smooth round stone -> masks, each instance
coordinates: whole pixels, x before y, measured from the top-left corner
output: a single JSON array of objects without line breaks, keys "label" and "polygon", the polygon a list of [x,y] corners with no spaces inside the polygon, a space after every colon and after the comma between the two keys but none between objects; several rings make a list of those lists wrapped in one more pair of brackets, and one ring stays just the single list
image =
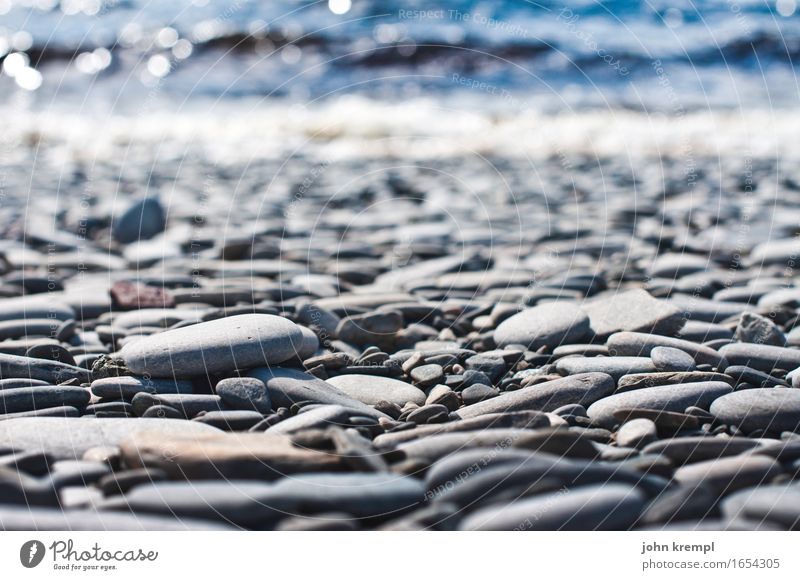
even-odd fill
[{"label": "smooth round stone", "polygon": [[217,429],[191,421],[158,419],[100,418],[68,418],[38,417],[14,419],[0,422],[0,447],[7,447],[15,451],[40,451],[48,453],[56,459],[80,459],[87,450],[101,446],[117,446],[120,442],[137,433],[148,433],[157,434],[169,440],[170,434],[181,433],[196,435],[220,433]]},{"label": "smooth round stone", "polygon": [[118,376],[99,379],[92,382],[90,388],[93,394],[98,397],[130,399],[140,392],[155,394],[190,394],[194,391],[191,381],[180,381],[165,379],[151,379],[143,377],[127,376]]},{"label": "smooth round stone", "polygon": [[797,431],[800,426],[800,391],[786,388],[769,388],[765,389],[750,389],[734,392],[719,398],[712,403],[709,411],[722,423],[737,426],[746,433],[758,430],[765,430],[770,432]]},{"label": "smooth round stone", "polygon": [[426,398],[425,393],[418,388],[402,381],[386,377],[350,374],[346,374],[330,378],[325,381],[354,399],[368,405],[374,405],[383,400],[402,406],[409,402],[424,406]]},{"label": "smooth round stone", "polygon": [[233,409],[246,410],[253,410],[263,414],[269,413],[271,409],[271,403],[267,387],[261,380],[250,377],[234,377],[219,381],[215,387],[215,391],[225,404]]},{"label": "smooth round stone", "polygon": [[[331,405],[338,405],[353,409],[366,416],[378,418],[388,416],[376,410],[371,406],[360,401],[351,396],[333,384],[319,379],[307,373],[295,369],[271,367],[263,367],[250,371],[249,376],[259,379],[266,384],[274,408],[284,407],[291,408],[295,403],[310,402]],[[373,380],[378,377],[360,375],[368,379]],[[343,376],[354,377],[359,375],[341,375]]]},{"label": "smooth round stone", "polygon": [[666,371],[689,372],[695,370],[696,366],[694,358],[684,351],[675,348],[658,346],[652,349],[650,353],[650,357],[657,371]]},{"label": "smooth round stone", "polygon": [[159,377],[189,377],[281,363],[296,355],[302,347],[303,335],[298,326],[289,320],[276,316],[264,314],[249,314],[223,318],[163,332],[140,339],[126,345],[118,353],[130,370],[137,374]]},{"label": "smooth round stone", "polygon": [[123,244],[132,243],[141,240],[147,240],[164,231],[166,224],[166,212],[158,199],[148,197],[135,202],[120,215],[115,217],[112,226],[112,234],[115,240]]},{"label": "smooth round stone", "polygon": [[426,388],[434,385],[441,381],[444,375],[442,367],[437,364],[425,364],[427,365],[418,366],[411,370],[410,376],[413,381],[422,388]]},{"label": "smooth round stone", "polygon": [[610,483],[605,485],[588,486],[572,489],[568,492],[560,491],[542,494],[508,503],[493,505],[476,511],[464,518],[460,525],[461,530],[495,530],[566,531],[598,531],[627,530],[634,524],[646,503],[645,497],[639,489],[620,484]]},{"label": "smooth round stone", "polygon": [[616,435],[616,442],[621,447],[632,447],[638,449],[642,449],[650,443],[658,439],[657,426],[652,420],[644,418],[637,418],[626,422],[621,426]]},{"label": "smooth round stone", "polygon": [[406,418],[407,421],[418,424],[434,423],[446,421],[448,416],[448,409],[442,405],[433,404],[431,405],[426,405],[412,411]]},{"label": "smooth round stone", "polygon": [[481,384],[474,384],[461,391],[461,395],[464,405],[472,405],[495,397],[499,395],[499,392],[495,389],[487,385]]},{"label": "smooth round stone", "polygon": [[635,373],[648,373],[656,370],[654,365],[650,358],[640,357],[629,357],[622,356],[618,357],[571,357],[559,359],[555,367],[560,374],[572,375],[591,372],[601,372],[611,375],[616,381],[625,375]]},{"label": "smooth round stone", "polygon": [[674,474],[674,480],[683,485],[707,485],[722,495],[726,495],[740,489],[769,483],[784,471],[775,460],[763,456],[751,455],[743,456],[728,457],[695,463],[683,466],[676,470]]},{"label": "smooth round stone", "polygon": [[780,368],[788,371],[800,366],[800,350],[762,344],[740,343],[733,343],[720,348],[720,352],[732,365],[746,366],[769,373],[775,369]]},{"label": "smooth round stone", "polygon": [[772,522],[780,525],[783,529],[792,530],[800,530],[800,486],[792,484],[786,485],[766,486],[744,489],[730,496],[723,501],[721,508],[724,515],[732,519],[741,519]]},{"label": "smooth round stone", "polygon": [[612,428],[617,422],[614,416],[615,412],[624,409],[636,409],[640,408],[663,411],[683,412],[688,406],[697,406],[706,409],[715,399],[732,392],[732,387],[724,382],[707,382],[660,386],[640,389],[614,394],[592,404],[587,410],[589,416],[599,425],[606,428]]},{"label": "smooth round stone", "polygon": [[69,386],[37,386],[24,388],[0,390],[0,413],[17,413],[55,407],[69,406],[79,408],[85,407],[92,396],[86,388]]},{"label": "smooth round stone", "polygon": [[603,373],[587,373],[549,381],[514,391],[504,393],[496,397],[468,406],[457,411],[456,415],[462,419],[480,416],[481,414],[531,410],[549,412],[568,404],[578,404],[586,406],[596,402],[611,394],[614,389],[614,380],[610,375]]},{"label": "smooth round stone", "polygon": [[564,302],[555,302],[537,306],[519,313],[507,319],[498,326],[494,333],[494,340],[499,347],[516,344],[524,345],[532,350],[536,350],[542,347],[553,349],[563,344],[578,343],[585,339],[590,333],[590,318],[575,304]]}]

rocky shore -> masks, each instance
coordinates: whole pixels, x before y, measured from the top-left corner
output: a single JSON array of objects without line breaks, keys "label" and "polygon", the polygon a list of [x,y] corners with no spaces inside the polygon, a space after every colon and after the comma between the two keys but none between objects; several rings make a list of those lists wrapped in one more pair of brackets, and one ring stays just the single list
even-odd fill
[{"label": "rocky shore", "polygon": [[149,166],[136,156],[88,167],[76,161],[59,171],[64,187],[52,195],[54,173],[7,165],[0,248],[0,526],[4,530],[213,530],[624,530],[629,529],[782,530],[800,528],[800,289],[796,267],[800,246],[800,173],[784,173],[778,182],[770,159],[695,159],[697,178],[687,181],[682,159],[548,158],[539,161],[495,159],[485,165],[457,158],[406,166],[391,159],[213,162],[199,154]]}]

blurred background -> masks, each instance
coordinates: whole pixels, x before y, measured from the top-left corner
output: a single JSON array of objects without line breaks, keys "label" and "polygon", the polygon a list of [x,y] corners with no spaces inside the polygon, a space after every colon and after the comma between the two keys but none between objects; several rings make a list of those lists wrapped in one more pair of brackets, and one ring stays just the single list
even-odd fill
[{"label": "blurred background", "polygon": [[604,1],[452,0],[444,3],[410,0],[233,1],[73,0],[0,0],[0,89],[6,100],[16,91],[33,92],[38,106],[67,105],[96,112],[137,112],[143,104],[182,108],[198,100],[285,99],[303,103],[354,94],[392,102],[423,97],[462,97],[489,107],[534,107],[544,110],[621,107],[644,111],[738,107],[794,107],[799,93],[793,63],[800,54],[800,19],[795,0],[698,0]]}]

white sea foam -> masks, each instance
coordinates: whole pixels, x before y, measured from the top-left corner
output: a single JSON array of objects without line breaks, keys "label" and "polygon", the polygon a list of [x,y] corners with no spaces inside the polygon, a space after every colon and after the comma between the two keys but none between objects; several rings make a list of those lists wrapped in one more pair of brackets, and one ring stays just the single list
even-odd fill
[{"label": "white sea foam", "polygon": [[606,110],[552,113],[516,106],[486,110],[474,102],[424,99],[395,103],[388,103],[354,96],[307,106],[294,105],[284,101],[263,103],[231,103],[207,109],[197,106],[172,112],[157,111],[125,116],[98,116],[53,110],[0,112],[3,139],[8,143],[25,143],[82,159],[99,159],[118,155],[121,149],[145,155],[156,153],[167,159],[198,145],[218,158],[234,161],[260,157],[280,158],[289,155],[324,155],[327,159],[389,156],[415,159],[478,153],[488,155],[535,158],[563,154],[646,156],[678,156],[797,157],[797,136],[800,131],[800,111],[771,110],[688,112],[679,115],[653,114],[623,110]]}]

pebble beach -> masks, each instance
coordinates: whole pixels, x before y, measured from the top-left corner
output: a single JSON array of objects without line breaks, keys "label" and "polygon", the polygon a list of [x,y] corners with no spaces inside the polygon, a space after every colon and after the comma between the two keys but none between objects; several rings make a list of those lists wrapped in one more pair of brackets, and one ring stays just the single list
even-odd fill
[{"label": "pebble beach", "polygon": [[189,105],[173,114],[145,104],[139,114],[63,114],[20,95],[5,109],[0,174],[0,524],[2,530],[534,530],[792,530],[800,528],[800,172],[794,144],[800,119],[794,112],[669,111],[661,116],[617,108],[550,113],[506,101],[500,111],[475,104],[486,97],[472,90],[463,100],[412,98],[387,103],[356,95],[334,103],[244,102],[197,111]]}]

